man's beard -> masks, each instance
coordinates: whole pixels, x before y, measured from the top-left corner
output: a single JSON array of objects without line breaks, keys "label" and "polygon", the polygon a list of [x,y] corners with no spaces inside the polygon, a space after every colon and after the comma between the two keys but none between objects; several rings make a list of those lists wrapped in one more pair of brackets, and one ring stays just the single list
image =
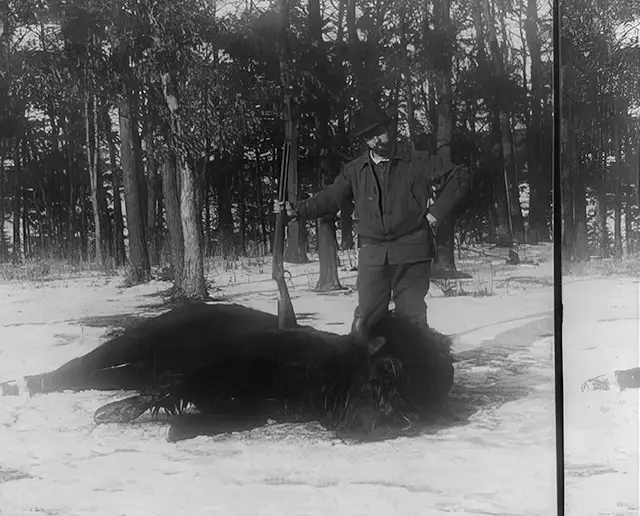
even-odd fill
[{"label": "man's beard", "polygon": [[390,158],[392,149],[392,145],[391,142],[381,143],[383,142],[379,142],[374,145],[370,147],[371,151],[383,158]]}]

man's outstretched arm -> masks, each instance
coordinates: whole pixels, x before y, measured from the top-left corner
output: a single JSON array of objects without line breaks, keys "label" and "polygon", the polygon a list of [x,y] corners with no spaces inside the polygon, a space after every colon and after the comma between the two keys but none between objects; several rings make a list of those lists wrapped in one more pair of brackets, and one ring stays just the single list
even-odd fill
[{"label": "man's outstretched arm", "polygon": [[307,220],[311,219],[320,218],[326,215],[334,214],[338,212],[350,202],[352,195],[351,183],[350,183],[346,166],[345,166],[335,179],[333,183],[314,195],[310,198],[298,202],[296,206],[296,211],[299,218]]}]

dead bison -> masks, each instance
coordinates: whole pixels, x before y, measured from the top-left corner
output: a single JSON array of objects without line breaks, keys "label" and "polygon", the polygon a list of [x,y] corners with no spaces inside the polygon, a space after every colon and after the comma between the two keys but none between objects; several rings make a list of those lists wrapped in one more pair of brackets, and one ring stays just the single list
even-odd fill
[{"label": "dead bison", "polygon": [[[136,395],[101,407],[94,416],[97,422],[129,422],[149,410],[153,412],[163,409],[174,415],[170,436],[172,440],[262,425],[269,419],[317,420],[331,428],[367,432],[379,425],[404,425],[411,414],[415,418],[441,406],[453,384],[453,367],[449,339],[436,331],[422,328],[391,314],[375,326],[366,339],[360,340],[352,335],[339,335],[300,325],[287,329],[278,329],[277,316],[235,304],[189,304],[146,320],[83,356],[70,361],[54,371],[25,378],[31,394],[71,389],[132,390]],[[199,415],[184,413],[187,407],[194,407]]]}]

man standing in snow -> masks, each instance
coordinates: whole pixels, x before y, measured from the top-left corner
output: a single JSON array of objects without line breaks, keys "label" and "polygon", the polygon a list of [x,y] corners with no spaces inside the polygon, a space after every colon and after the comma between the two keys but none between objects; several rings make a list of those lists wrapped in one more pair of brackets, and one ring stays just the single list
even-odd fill
[{"label": "man standing in snow", "polygon": [[[355,311],[352,331],[365,333],[387,313],[392,293],[397,313],[423,325],[427,324],[425,298],[429,289],[432,261],[435,256],[436,248],[434,236],[438,222],[456,197],[455,188],[445,187],[436,204],[432,199],[432,183],[451,171],[453,166],[426,152],[400,152],[388,134],[390,118],[376,107],[357,111],[352,120],[351,137],[366,142],[367,149],[363,154],[345,165],[333,183],[312,197],[298,202],[294,209],[287,201],[287,216],[304,220],[313,219],[336,213],[353,202],[358,216],[359,257],[357,287],[359,304]],[[277,214],[283,207],[276,200],[273,208]]]}]

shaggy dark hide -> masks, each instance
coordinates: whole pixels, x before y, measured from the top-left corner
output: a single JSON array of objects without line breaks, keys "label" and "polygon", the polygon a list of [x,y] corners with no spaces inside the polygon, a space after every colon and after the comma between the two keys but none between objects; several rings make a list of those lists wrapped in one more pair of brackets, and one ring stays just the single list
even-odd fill
[{"label": "shaggy dark hide", "polygon": [[182,400],[187,400],[203,413],[216,413],[220,407],[231,402],[237,407],[246,405],[252,407],[261,400],[277,400],[280,408],[279,415],[295,413],[303,414],[308,418],[320,420],[330,426],[335,427],[350,423],[349,407],[367,392],[367,386],[371,377],[370,358],[385,341],[380,338],[359,342],[351,335],[337,335],[308,328],[302,327],[294,329],[260,331],[228,341],[231,352],[224,354],[224,359],[211,361],[199,369],[194,375],[187,376],[170,391]]},{"label": "shaggy dark hide", "polygon": [[387,386],[392,385],[395,390],[394,402],[397,408],[401,405],[407,405],[407,410],[419,413],[428,412],[448,399],[448,395],[453,385],[454,372],[450,338],[430,328],[419,326],[392,314],[373,327],[372,335],[384,337],[386,344],[373,359],[373,383]]},{"label": "shaggy dark hide", "polygon": [[223,359],[220,352],[229,348],[216,345],[230,339],[268,329],[278,329],[277,316],[235,304],[222,304],[186,303],[182,306],[144,321],[127,329],[118,337],[111,339],[87,354],[72,360],[52,372],[26,377],[27,385],[32,394],[57,391],[69,389],[74,390],[141,390],[156,389],[162,383],[173,376],[193,373],[204,363],[211,359]]},{"label": "shaggy dark hide", "polygon": [[277,329],[277,317],[238,305],[218,304],[214,305],[190,304],[144,322],[82,357],[72,360],[55,371],[26,378],[31,393],[70,389],[138,390],[138,395],[106,405],[95,413],[96,422],[132,421],[148,410],[179,414],[188,406],[194,406],[202,415],[182,414],[174,419],[170,439],[174,440],[204,434],[215,434],[237,425],[236,430],[263,425],[268,419],[305,421],[318,420],[330,428],[369,432],[377,426],[403,424],[439,406],[447,397],[453,381],[453,369],[449,339],[435,331],[421,328],[408,321],[390,315],[373,328],[369,339],[358,341],[353,335],[338,335],[302,326],[284,330]]}]

